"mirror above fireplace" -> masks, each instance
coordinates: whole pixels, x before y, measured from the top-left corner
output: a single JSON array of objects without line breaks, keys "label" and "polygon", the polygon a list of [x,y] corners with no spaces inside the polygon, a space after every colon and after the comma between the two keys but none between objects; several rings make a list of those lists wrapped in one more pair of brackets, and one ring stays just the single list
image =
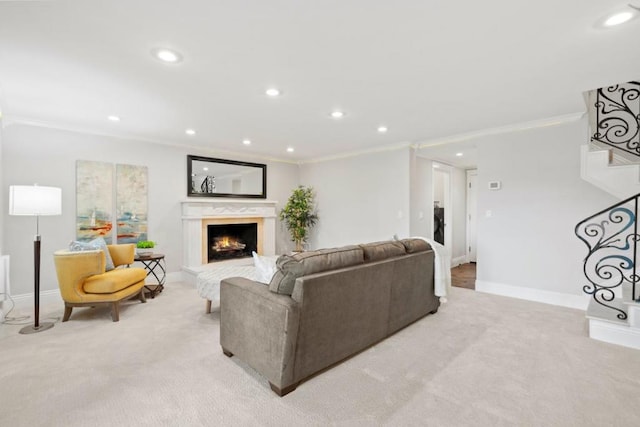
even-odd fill
[{"label": "mirror above fireplace", "polygon": [[261,164],[189,155],[187,155],[187,196],[192,197],[222,197],[245,198],[266,198],[266,164]]}]

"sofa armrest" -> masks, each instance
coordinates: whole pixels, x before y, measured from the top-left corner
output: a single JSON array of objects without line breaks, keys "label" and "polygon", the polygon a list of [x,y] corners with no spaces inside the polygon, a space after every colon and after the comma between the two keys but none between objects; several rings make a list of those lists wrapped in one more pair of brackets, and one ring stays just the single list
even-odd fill
[{"label": "sofa armrest", "polygon": [[236,277],[222,280],[220,294],[220,343],[225,353],[230,353],[238,357],[269,380],[272,384],[282,389],[293,383],[294,356],[298,330],[299,316],[298,304],[288,296],[271,292],[267,285],[244,278]]}]

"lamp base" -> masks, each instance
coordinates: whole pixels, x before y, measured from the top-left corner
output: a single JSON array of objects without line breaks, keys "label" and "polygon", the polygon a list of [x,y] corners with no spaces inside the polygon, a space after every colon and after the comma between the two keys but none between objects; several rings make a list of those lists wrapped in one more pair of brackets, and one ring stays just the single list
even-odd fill
[{"label": "lamp base", "polygon": [[53,327],[55,323],[49,322],[43,322],[36,328],[34,325],[30,325],[22,328],[19,332],[21,334],[31,334],[44,331],[49,329]]}]

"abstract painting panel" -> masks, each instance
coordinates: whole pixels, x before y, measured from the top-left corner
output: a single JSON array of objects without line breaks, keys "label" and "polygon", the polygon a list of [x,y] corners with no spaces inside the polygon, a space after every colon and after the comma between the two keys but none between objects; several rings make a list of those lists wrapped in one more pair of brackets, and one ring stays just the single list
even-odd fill
[{"label": "abstract painting panel", "polygon": [[78,160],[76,164],[76,189],[77,193],[76,202],[76,238],[80,241],[88,241],[98,237],[103,237],[107,243],[112,243],[112,231],[113,223],[112,219],[113,203],[113,165],[109,163],[90,161]]},{"label": "abstract painting panel", "polygon": [[146,166],[139,166],[118,164],[116,167],[116,199],[117,221],[117,243],[135,243],[141,240],[147,240],[148,192],[148,170]]}]

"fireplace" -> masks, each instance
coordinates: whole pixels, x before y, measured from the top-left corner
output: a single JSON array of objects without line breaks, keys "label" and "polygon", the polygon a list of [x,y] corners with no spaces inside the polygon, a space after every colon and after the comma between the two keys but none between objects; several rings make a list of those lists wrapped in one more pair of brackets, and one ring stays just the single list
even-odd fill
[{"label": "fireplace", "polygon": [[207,250],[208,262],[212,262],[240,258],[251,257],[253,251],[258,251],[258,223],[238,223],[236,224],[213,224],[207,225]]},{"label": "fireplace", "polygon": [[182,202],[183,246],[183,279],[187,282],[195,285],[197,275],[210,265],[230,264],[247,265],[251,264],[250,251],[246,257],[235,259],[223,259],[213,262],[209,261],[209,225],[253,224],[257,224],[257,254],[268,255],[276,255],[276,223],[277,219],[276,202],[265,200],[252,200],[221,198],[213,198],[205,200],[188,200]]}]

